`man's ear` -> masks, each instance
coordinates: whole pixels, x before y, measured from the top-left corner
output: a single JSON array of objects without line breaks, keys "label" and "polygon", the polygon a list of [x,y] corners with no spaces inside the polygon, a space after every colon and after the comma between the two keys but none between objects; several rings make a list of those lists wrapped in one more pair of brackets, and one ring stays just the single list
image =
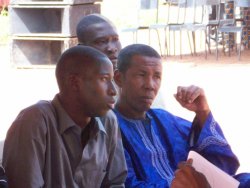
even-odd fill
[{"label": "man's ear", "polygon": [[122,86],[122,74],[119,70],[115,70],[114,75],[114,80],[117,86],[121,88]]},{"label": "man's ear", "polygon": [[79,76],[75,74],[71,74],[71,76],[70,74],[68,78],[68,82],[70,86],[70,88],[74,91],[78,91],[80,87],[79,88],[80,82],[79,84],[80,80]]}]

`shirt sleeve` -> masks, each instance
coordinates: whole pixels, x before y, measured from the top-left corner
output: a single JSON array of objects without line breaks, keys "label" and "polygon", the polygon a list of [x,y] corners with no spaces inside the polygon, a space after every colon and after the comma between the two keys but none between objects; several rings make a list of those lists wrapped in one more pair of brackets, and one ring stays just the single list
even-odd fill
[{"label": "shirt sleeve", "polygon": [[118,126],[116,118],[113,119],[115,120],[111,123],[114,125],[109,125],[114,127],[113,132],[109,135],[112,139],[111,140],[110,147],[109,160],[107,169],[107,173],[102,184],[102,187],[117,188],[124,187],[124,185],[127,175],[127,169],[122,142],[121,135]]},{"label": "shirt sleeve", "polygon": [[42,175],[44,163],[46,130],[44,119],[41,113],[38,109],[33,108],[29,108],[21,112],[8,131],[7,136],[5,142],[3,154],[3,165],[5,168],[8,181],[10,187],[16,187],[35,188],[42,187],[44,184],[43,176]]},{"label": "shirt sleeve", "polygon": [[[203,130],[195,129],[193,123],[190,136],[194,132],[193,136],[194,135],[198,135],[198,137],[196,136],[193,137],[197,137],[197,140],[191,148],[193,150],[194,150],[199,153],[208,160],[224,171],[231,175],[234,175],[239,166],[239,162],[236,156],[233,152],[231,148],[223,134],[222,130],[219,125],[214,119],[212,113],[210,113],[202,129]],[[195,131],[199,131],[199,133],[195,133]]]}]

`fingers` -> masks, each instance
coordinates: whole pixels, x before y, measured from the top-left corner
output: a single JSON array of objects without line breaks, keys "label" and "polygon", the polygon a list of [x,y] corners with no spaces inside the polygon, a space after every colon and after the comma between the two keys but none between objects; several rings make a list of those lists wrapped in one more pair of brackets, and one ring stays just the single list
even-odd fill
[{"label": "fingers", "polygon": [[192,166],[193,160],[191,157],[190,159],[189,159],[186,161],[182,161],[178,164],[178,168],[182,168],[187,165],[190,166]]},{"label": "fingers", "polygon": [[173,179],[171,184],[171,188],[186,188],[187,185],[186,185],[185,181],[180,180],[175,178],[176,179]]},{"label": "fingers", "polygon": [[177,88],[177,92],[175,96],[177,100],[183,103],[193,103],[195,99],[197,99],[200,95],[204,95],[204,93],[203,89],[200,88],[196,86],[192,85],[187,87],[180,86]]},{"label": "fingers", "polygon": [[193,160],[194,159],[190,158],[186,161],[187,164],[192,165],[193,164]]},{"label": "fingers", "polygon": [[186,160],[188,161],[183,161],[178,164],[178,168],[175,172],[174,175],[175,173],[175,178],[181,181],[183,181],[185,179],[189,179],[187,178],[192,177],[192,175],[195,171],[194,167],[192,165],[193,160],[191,159]]},{"label": "fingers", "polygon": [[192,166],[193,160],[194,159],[189,159],[186,161],[180,162],[178,165],[179,168],[175,171],[175,176],[171,184],[171,188],[184,188],[188,187],[197,188],[211,188],[205,176],[201,173],[195,170],[196,169]]},{"label": "fingers", "polygon": [[184,162],[180,162],[178,165],[179,168],[175,171],[175,177],[172,182],[171,184],[171,188],[179,188],[192,187],[191,185],[192,181],[191,178],[193,177],[193,173],[195,170],[192,166],[191,164],[192,160]]}]

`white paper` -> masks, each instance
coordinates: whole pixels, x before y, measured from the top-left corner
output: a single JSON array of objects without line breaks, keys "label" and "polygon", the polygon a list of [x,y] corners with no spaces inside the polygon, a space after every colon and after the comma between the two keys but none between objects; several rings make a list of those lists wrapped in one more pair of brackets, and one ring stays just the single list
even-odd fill
[{"label": "white paper", "polygon": [[235,179],[211,163],[199,154],[193,151],[190,151],[188,157],[188,159],[192,158],[193,160],[193,164],[192,166],[198,171],[204,174],[206,177],[208,181],[211,186],[211,188],[238,188],[238,187],[240,183]]}]

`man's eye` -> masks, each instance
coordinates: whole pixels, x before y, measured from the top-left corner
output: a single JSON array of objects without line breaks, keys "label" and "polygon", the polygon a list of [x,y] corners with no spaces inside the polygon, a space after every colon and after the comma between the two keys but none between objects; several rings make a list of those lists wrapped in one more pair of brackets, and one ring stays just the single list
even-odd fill
[{"label": "man's eye", "polygon": [[103,81],[107,81],[109,79],[106,77],[102,77],[101,80]]},{"label": "man's eye", "polygon": [[146,75],[142,73],[137,75],[140,77],[144,77]]},{"label": "man's eye", "polygon": [[114,37],[112,40],[116,42],[120,40],[119,39],[118,37]]},{"label": "man's eye", "polygon": [[103,39],[104,40],[99,40],[95,42],[98,44],[103,44],[107,43],[107,40]]},{"label": "man's eye", "polygon": [[161,81],[161,76],[159,75],[155,75],[156,80],[157,79],[160,79]]}]

